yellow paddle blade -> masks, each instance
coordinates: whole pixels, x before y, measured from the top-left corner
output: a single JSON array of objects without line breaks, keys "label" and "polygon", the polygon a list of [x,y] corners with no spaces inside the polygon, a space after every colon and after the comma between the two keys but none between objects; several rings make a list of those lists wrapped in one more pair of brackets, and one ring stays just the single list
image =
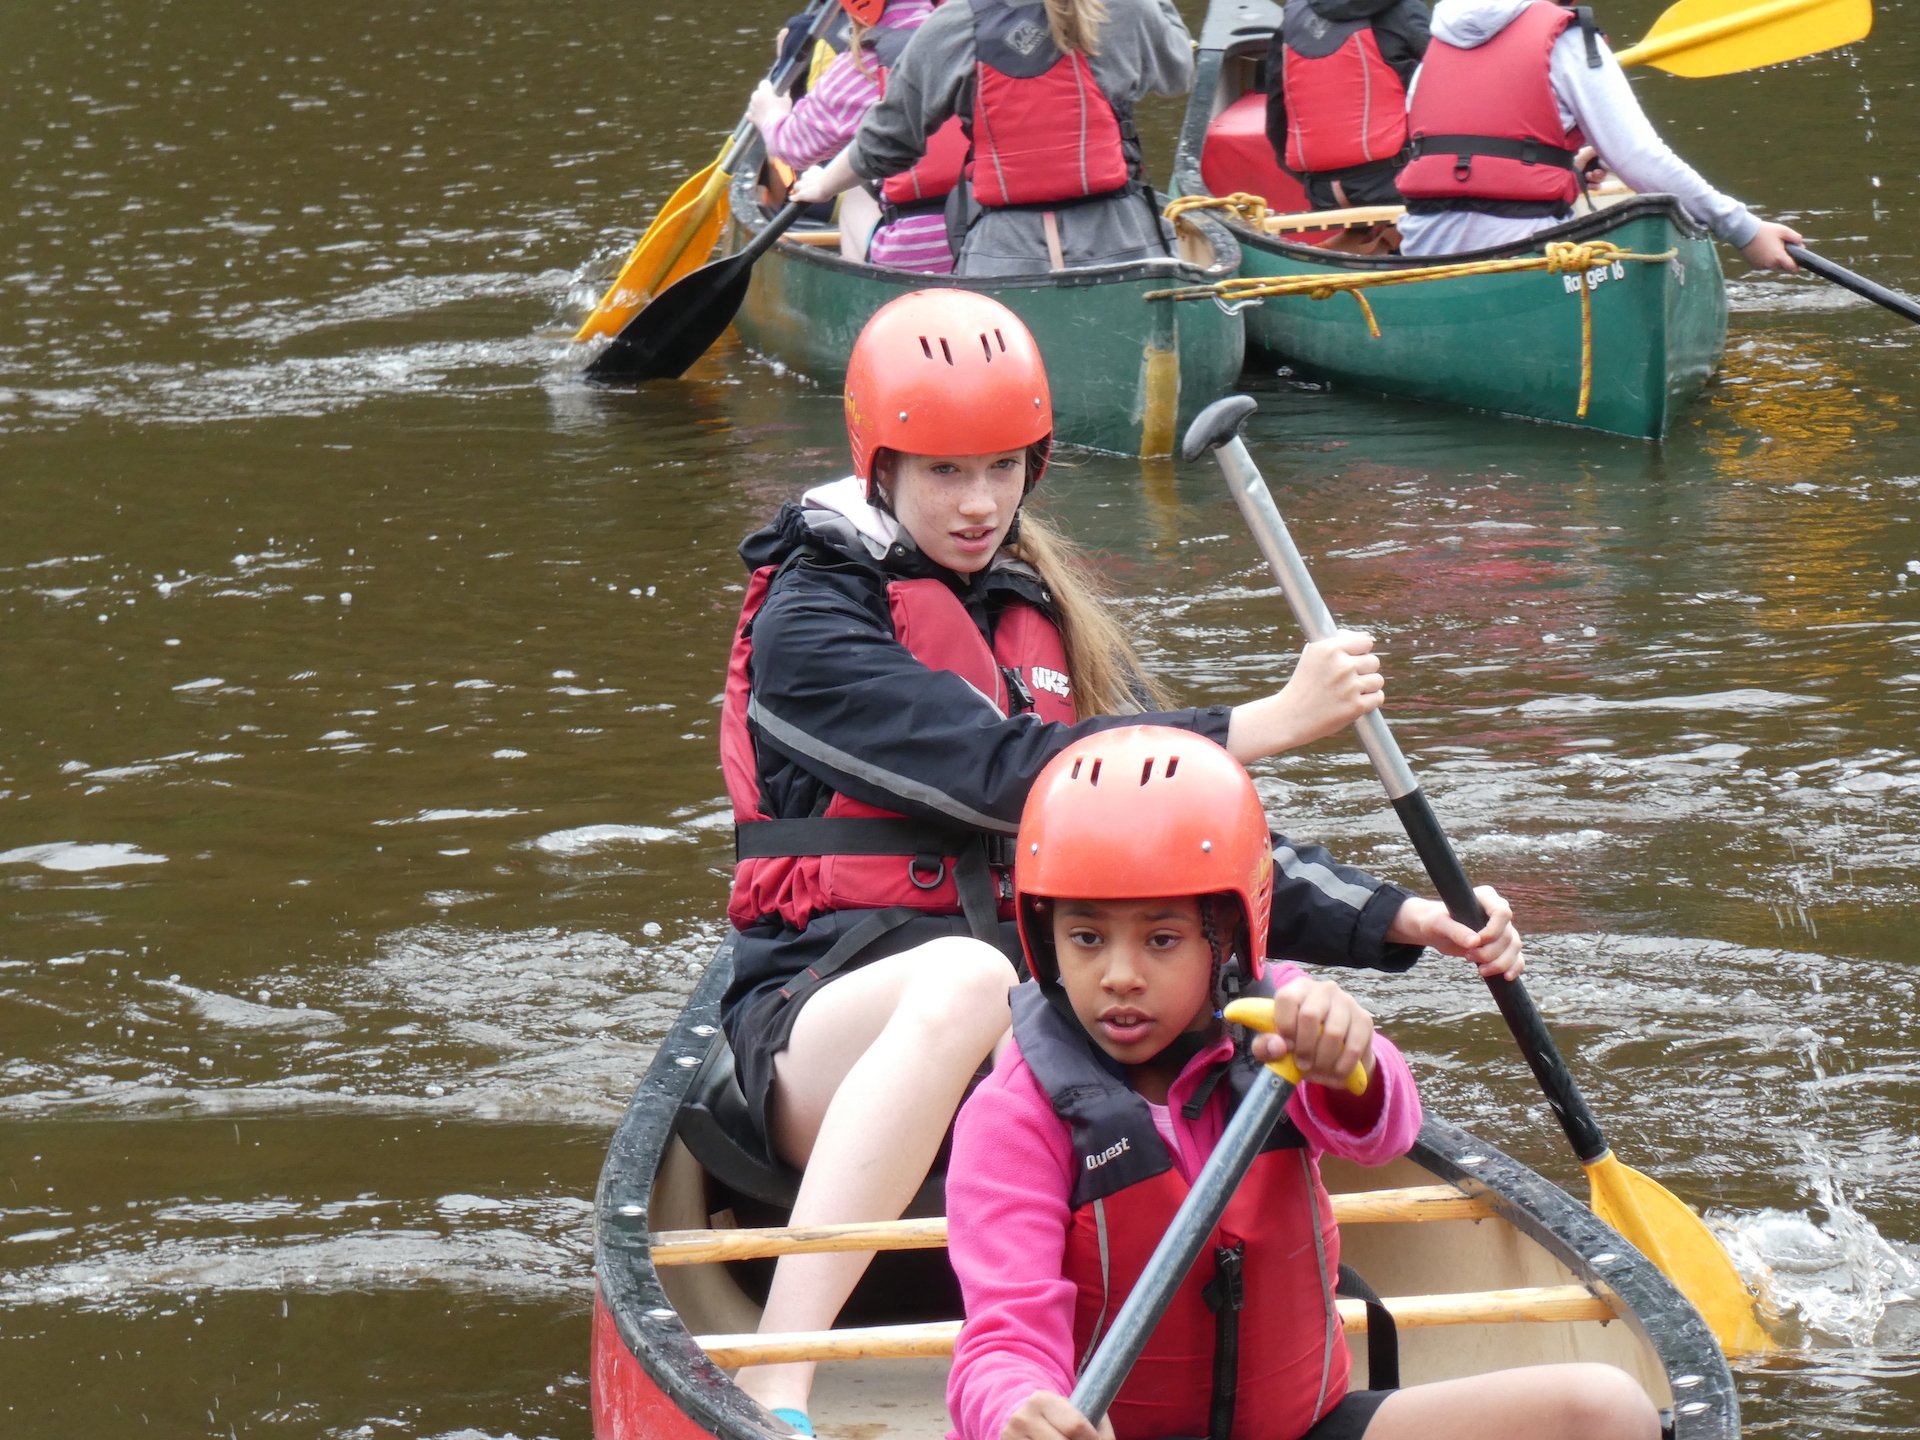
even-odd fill
[{"label": "yellow paddle blade", "polygon": [[1621,65],[1650,64],[1679,76],[1695,78],[1733,73],[1777,64],[1859,41],[1868,35],[1872,23],[1871,0],[1704,0],[1680,0],[1662,14],[1643,41],[1617,54]]},{"label": "yellow paddle blade", "polygon": [[655,294],[705,262],[717,241],[726,213],[725,197],[732,178],[722,167],[723,155],[681,185],[654,218],[612,284],[572,338],[577,342],[618,333]]},{"label": "yellow paddle blade", "polygon": [[1590,1181],[1592,1210],[1650,1259],[1695,1306],[1727,1354],[1771,1352],[1780,1347],[1758,1323],[1755,1299],[1719,1241],[1694,1211],[1658,1183],[1618,1161],[1610,1151],[1585,1167]]}]

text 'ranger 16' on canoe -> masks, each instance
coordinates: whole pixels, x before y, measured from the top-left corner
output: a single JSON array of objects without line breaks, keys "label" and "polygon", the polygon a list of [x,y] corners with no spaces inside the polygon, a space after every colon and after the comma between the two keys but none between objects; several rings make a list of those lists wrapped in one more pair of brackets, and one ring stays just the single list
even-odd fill
[{"label": "text 'ranger 16' on canoe", "polygon": [[[731,974],[730,944],[724,944],[651,1064],[614,1136],[597,1191],[591,1390],[596,1440],[783,1440],[787,1429],[731,1383],[726,1371],[754,1361],[820,1359],[810,1414],[823,1440],[925,1440],[946,1432],[945,1378],[961,1309],[946,1259],[939,1182],[930,1180],[904,1222],[782,1230],[798,1176],[767,1161],[751,1131],[717,1010]],[[1322,1159],[1342,1235],[1342,1259],[1378,1300],[1341,1299],[1357,1389],[1472,1375],[1519,1365],[1594,1359],[1623,1367],[1656,1402],[1671,1440],[1738,1440],[1739,1409],[1726,1363],[1702,1317],[1636,1249],[1562,1190],[1467,1132],[1430,1115],[1410,1156],[1375,1170]],[[881,1251],[835,1330],[793,1335],[755,1334],[773,1254],[828,1249]]]},{"label": "text 'ranger 16' on canoe", "polygon": [[[1214,306],[1173,306],[1145,301],[1146,293],[1173,285],[1210,283],[1236,273],[1240,248],[1221,224],[1210,222],[1182,230],[1179,256],[1023,276],[972,280],[887,269],[841,257],[837,231],[796,225],[756,263],[736,324],[748,347],[823,385],[840,386],[852,344],[871,315],[890,300],[916,289],[958,287],[990,295],[1017,313],[1035,335],[1050,376],[1058,442],[1121,454],[1170,456],[1182,429],[1200,410],[1235,387],[1244,358],[1244,322]],[[745,246],[769,216],[755,153],[731,188],[732,218],[725,244],[731,253]]]},{"label": "text 'ranger 16' on canoe", "polygon": [[[1657,440],[1718,367],[1728,330],[1724,279],[1713,239],[1668,196],[1610,193],[1582,200],[1573,218],[1514,245],[1441,257],[1343,253],[1320,243],[1341,236],[1343,228],[1312,230],[1290,216],[1308,209],[1300,183],[1277,165],[1264,126],[1265,56],[1282,11],[1267,0],[1214,0],[1203,26],[1194,87],[1175,160],[1175,190],[1182,197],[1258,196],[1265,207],[1217,210],[1243,248],[1239,287],[1286,282],[1246,312],[1249,350],[1302,371],[1385,393]],[[1356,221],[1392,219],[1398,210],[1317,212]],[[1351,287],[1354,293],[1310,298],[1308,291]],[[1549,266],[1546,247],[1561,245],[1559,266]],[[1435,268],[1451,274],[1405,282]]]}]

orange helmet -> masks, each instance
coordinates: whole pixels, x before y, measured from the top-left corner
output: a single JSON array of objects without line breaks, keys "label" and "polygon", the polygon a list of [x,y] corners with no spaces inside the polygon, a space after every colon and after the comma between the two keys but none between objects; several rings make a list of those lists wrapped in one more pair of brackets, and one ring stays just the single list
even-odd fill
[{"label": "orange helmet", "polygon": [[888,0],[839,0],[841,8],[854,20],[863,25],[871,26],[877,23],[887,8]]},{"label": "orange helmet", "polygon": [[[871,317],[850,351],[845,390],[845,410],[855,474],[872,486],[875,451],[884,449],[922,455],[979,455],[1019,449],[1050,440],[1053,428],[1050,392],[1039,348],[1021,319],[995,299],[963,288],[914,291],[889,302]],[[1028,477],[1029,490],[1044,469],[1044,458]]]},{"label": "orange helmet", "polygon": [[1261,978],[1272,897],[1273,853],[1265,813],[1249,774],[1223,747],[1195,733],[1159,726],[1130,726],[1101,732],[1073,743],[1046,766],[1029,793],[1017,839],[1014,880],[1019,931],[1029,967],[1044,987],[1058,984],[1058,961],[1045,899],[1129,900],[1229,893],[1239,902],[1249,937],[1235,977],[1243,982]]}]

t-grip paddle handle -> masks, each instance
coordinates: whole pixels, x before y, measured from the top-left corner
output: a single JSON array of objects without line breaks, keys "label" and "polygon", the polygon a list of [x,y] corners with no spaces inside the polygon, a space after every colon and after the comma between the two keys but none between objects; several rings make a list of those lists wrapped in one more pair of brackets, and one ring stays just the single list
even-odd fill
[{"label": "t-grip paddle handle", "polygon": [[[1248,996],[1231,1001],[1222,1012],[1222,1017],[1229,1023],[1270,1034],[1276,1033],[1275,1004],[1273,998]],[[1295,1056],[1290,1052],[1273,1061],[1266,1062],[1267,1068],[1296,1086],[1304,1080]],[[1347,1092],[1356,1097],[1364,1095],[1368,1087],[1367,1071],[1363,1065],[1356,1064],[1342,1083]]]},{"label": "t-grip paddle handle", "polygon": [[[1181,452],[1190,460],[1211,449],[1253,534],[1299,623],[1311,642],[1332,637],[1338,629],[1238,431],[1257,405],[1249,396],[1234,396],[1213,403],[1190,424]],[[1355,721],[1357,735],[1430,878],[1452,918],[1478,932],[1488,918],[1465,871],[1382,716],[1374,710]],[[1574,1151],[1584,1165],[1607,1155],[1607,1143],[1522,981],[1489,976],[1487,986]]]}]

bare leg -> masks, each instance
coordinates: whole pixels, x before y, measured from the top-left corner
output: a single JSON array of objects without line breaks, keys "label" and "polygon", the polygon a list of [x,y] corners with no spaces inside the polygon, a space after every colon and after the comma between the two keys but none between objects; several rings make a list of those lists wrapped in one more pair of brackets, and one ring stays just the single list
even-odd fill
[{"label": "bare leg", "polygon": [[866,190],[857,188],[846,192],[841,196],[839,208],[840,246],[844,258],[865,262],[872,234],[880,220],[879,204]]},{"label": "bare leg", "polygon": [[[858,968],[826,985],[801,1011],[788,1047],[776,1060],[771,1122],[775,1145],[789,1162],[807,1166],[790,1220],[805,1225],[898,1218],[924,1179],[972,1075],[1008,1029],[1013,967],[995,947],[964,937],[948,937]],[[760,1326],[763,1333],[829,1328],[870,1261],[868,1253],[786,1256],[778,1263]],[[812,1363],[744,1368],[735,1379],[742,1389],[768,1407],[806,1409],[813,1376]]]},{"label": "bare leg", "polygon": [[1658,1412],[1640,1387],[1625,1371],[1605,1364],[1572,1363],[1528,1367],[1414,1386],[1396,1392],[1381,1405],[1367,1429],[1364,1440],[1535,1440],[1544,1435],[1560,1440],[1659,1440]]}]

